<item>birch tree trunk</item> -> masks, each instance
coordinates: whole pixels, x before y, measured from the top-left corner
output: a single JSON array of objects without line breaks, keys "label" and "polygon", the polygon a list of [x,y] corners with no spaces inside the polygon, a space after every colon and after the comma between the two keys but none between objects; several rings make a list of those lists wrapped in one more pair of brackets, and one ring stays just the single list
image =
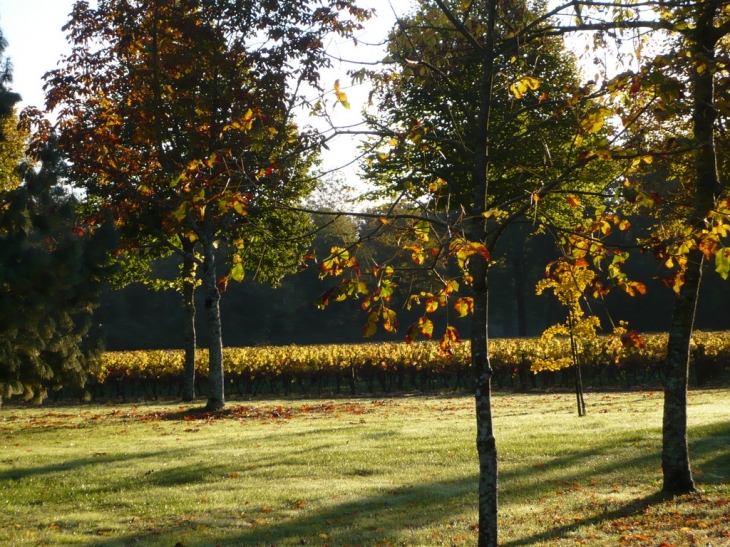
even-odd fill
[{"label": "birch tree trunk", "polygon": [[479,461],[479,485],[478,489],[479,499],[479,532],[478,543],[479,547],[496,547],[498,532],[497,514],[498,510],[498,467],[496,441],[493,428],[491,400],[491,386],[492,370],[489,358],[488,327],[488,290],[487,261],[480,255],[475,255],[471,261],[471,274],[473,278],[474,309],[472,322],[471,343],[471,363],[474,376],[477,432],[476,442]]},{"label": "birch tree trunk", "polygon": [[[470,259],[474,305],[471,333],[471,361],[475,382],[475,399],[477,432],[476,443],[479,461],[479,500],[478,504],[479,522],[478,547],[497,547],[498,533],[498,474],[496,441],[493,428],[491,400],[491,386],[492,370],[489,358],[488,329],[488,264],[485,257],[477,254]],[[483,52],[482,77],[480,83],[480,101],[477,124],[476,147],[474,157],[473,186],[474,206],[470,240],[485,243],[485,220],[482,214],[486,209],[489,192],[490,148],[489,137],[490,117],[494,76],[496,0],[486,2],[487,39]]]}]

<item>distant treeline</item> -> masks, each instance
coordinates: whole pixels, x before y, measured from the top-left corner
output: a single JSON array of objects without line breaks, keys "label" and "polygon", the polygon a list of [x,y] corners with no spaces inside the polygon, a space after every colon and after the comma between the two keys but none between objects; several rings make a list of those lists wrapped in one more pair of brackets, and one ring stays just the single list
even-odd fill
[{"label": "distant treeline", "polygon": [[[230,283],[221,300],[224,345],[232,347],[293,344],[331,344],[364,342],[361,330],[367,319],[356,301],[349,300],[331,305],[325,310],[318,310],[313,301],[332,284],[331,280],[319,281],[316,265],[307,270],[285,277],[281,287],[275,288],[255,282],[251,273],[242,283]],[[523,230],[514,230],[493,260],[490,276],[489,328],[491,337],[539,336],[548,326],[565,321],[565,311],[552,294],[535,295],[535,284],[545,276],[545,266],[560,256],[556,245],[549,235],[528,236],[531,226],[526,224]],[[180,295],[173,290],[156,292],[140,284],[132,284],[120,290],[107,289],[95,317],[106,333],[107,350],[182,348],[184,318]],[[630,328],[642,332],[664,332],[668,329],[675,297],[673,292],[657,279],[669,271],[650,254],[634,250],[624,269],[631,278],[644,282],[648,289],[647,294],[630,297],[617,288],[604,301],[589,300],[590,311],[601,318],[605,333],[611,333],[611,321],[628,320]],[[707,263],[701,289],[695,328],[706,330],[730,330],[730,285],[712,271],[712,263]],[[404,278],[394,304],[401,327],[397,334],[378,332],[372,341],[403,340],[407,326],[424,313],[417,306],[409,312],[403,306],[409,286],[408,280]],[[450,306],[431,315],[436,325],[434,336],[439,335],[447,323],[456,326],[463,338],[469,335],[470,318],[460,319]],[[173,278],[178,271],[178,260],[175,256],[156,262],[154,272],[161,277]],[[198,346],[206,348],[207,342],[203,314],[198,314]],[[628,242],[635,236],[631,230],[617,235]],[[326,246],[319,242],[318,257],[326,256]],[[203,295],[198,291],[198,310],[203,308]]]}]

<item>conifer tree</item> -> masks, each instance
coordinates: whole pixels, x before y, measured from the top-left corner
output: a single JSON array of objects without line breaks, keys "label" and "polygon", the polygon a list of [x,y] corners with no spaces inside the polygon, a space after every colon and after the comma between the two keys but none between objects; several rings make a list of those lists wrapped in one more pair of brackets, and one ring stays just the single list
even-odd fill
[{"label": "conifer tree", "polygon": [[[10,167],[3,162],[3,179],[20,181],[20,185],[3,186],[0,190],[0,400],[22,394],[25,399],[41,402],[49,389],[85,385],[88,371],[95,366],[101,347],[100,333],[92,328],[92,310],[98,303],[102,279],[108,272],[108,250],[115,241],[110,226],[81,226],[75,223],[77,202],[64,192],[60,183],[63,168],[51,139],[38,150],[39,169],[30,161]],[[9,126],[8,121],[15,118],[14,106],[21,98],[9,90],[10,67],[6,60],[0,84],[0,127],[4,132]],[[0,135],[0,145],[9,143],[8,136],[21,134],[13,127]],[[18,150],[8,150],[8,158],[19,157]],[[0,56],[5,45],[0,35]]]}]

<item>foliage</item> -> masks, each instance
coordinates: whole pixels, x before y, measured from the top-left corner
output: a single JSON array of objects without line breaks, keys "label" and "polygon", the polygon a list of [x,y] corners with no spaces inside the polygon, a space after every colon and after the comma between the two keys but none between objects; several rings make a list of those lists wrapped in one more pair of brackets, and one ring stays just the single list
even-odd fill
[{"label": "foliage", "polygon": [[15,110],[10,115],[0,118],[0,190],[6,191],[15,189],[22,182],[16,169],[24,158],[26,145],[28,134],[17,126],[19,121]]},{"label": "foliage", "polygon": [[20,183],[20,177],[17,169],[24,156],[24,151],[27,137],[27,133],[18,127],[18,120],[15,106],[21,99],[20,95],[9,90],[9,84],[13,82],[12,67],[8,59],[2,56],[8,44],[0,31],[0,191],[7,191],[16,188]]},{"label": "foliage", "polygon": [[[453,27],[445,11],[433,1],[421,1],[410,15],[400,20],[392,32],[388,45],[389,68],[382,74],[375,75],[376,91],[371,99],[378,104],[378,114],[368,121],[376,134],[365,147],[373,151],[366,159],[365,176],[379,188],[375,195],[398,195],[401,191],[418,202],[434,201],[433,208],[441,214],[458,214],[462,206],[468,215],[473,214],[473,156],[481,128],[480,111],[484,106],[479,85],[484,59],[459,29]],[[561,40],[549,38],[517,48],[497,50],[495,62],[500,65],[495,77],[490,116],[490,166],[488,171],[489,197],[483,208],[495,217],[514,208],[501,204],[535,193],[548,181],[565,172],[577,157],[576,139],[595,145],[606,137],[605,112],[595,103],[582,104],[578,88],[578,71],[574,56],[565,50]],[[570,181],[573,191],[602,189],[611,174],[589,166],[579,179]],[[502,14],[496,31],[502,40],[508,34],[512,19],[533,20],[539,15],[541,7],[526,4],[511,14]],[[548,207],[556,221],[561,214],[574,218],[562,194],[556,199],[545,195],[540,208]],[[478,35],[487,22],[478,15],[481,6],[468,12],[467,30]]]},{"label": "foliage", "polygon": [[110,273],[109,254],[114,248],[116,240],[111,224],[95,225],[79,225],[76,210],[78,205],[73,198],[65,194],[58,180],[62,167],[58,153],[51,145],[40,151],[41,167],[37,172],[29,165],[24,166],[23,183],[18,189],[0,192],[0,233],[0,285],[2,294],[0,309],[0,324],[2,328],[0,350],[0,397],[9,398],[16,394],[40,403],[47,395],[47,390],[70,386],[84,387],[89,371],[95,370],[102,350],[100,333],[92,328],[92,312],[99,302],[104,277]]},{"label": "foliage", "polygon": [[[16,128],[17,122],[14,106],[21,98],[6,87],[12,80],[9,63],[5,60],[3,73],[0,77],[0,400],[21,394],[25,400],[43,401],[49,388],[59,389],[65,386],[83,387],[90,371],[96,367],[101,348],[98,332],[92,332],[92,310],[98,305],[103,277],[109,273],[108,255],[116,242],[110,224],[80,224],[76,215],[78,204],[72,196],[67,195],[62,185],[63,166],[53,138],[37,149],[38,155],[20,164],[26,132]],[[0,34],[0,56],[7,45]],[[33,160],[41,162],[37,170]]]},{"label": "foliage", "polygon": [[[433,375],[445,374],[469,376],[470,360],[470,343],[466,341],[453,345],[453,354],[443,354],[437,342],[400,343],[390,342],[363,344],[288,346],[262,346],[224,349],[224,364],[228,377],[237,381],[259,379],[284,379],[289,382],[322,378],[364,378],[374,371],[395,375],[426,372]],[[580,346],[581,363],[586,369],[599,371],[607,366],[615,367],[619,373],[629,367],[638,367],[647,371],[655,371],[665,357],[667,334],[646,334],[639,338],[621,325],[611,336],[594,336]],[[492,339],[490,359],[497,373],[509,377],[519,368],[537,373],[546,370],[558,370],[557,365],[565,360],[572,362],[570,340],[563,335],[548,338]],[[96,382],[148,380],[175,382],[181,378],[184,355],[183,350],[149,350],[145,351],[105,352],[101,357],[102,368],[95,378]],[[693,348],[723,368],[730,367],[730,332],[698,332],[693,337]],[[199,374],[205,378],[208,358],[206,350],[199,350],[196,359]]]},{"label": "foliage", "polygon": [[[258,272],[258,277],[275,282],[298,264],[308,221],[292,211],[279,211],[279,205],[295,203],[314,183],[308,171],[317,155],[319,137],[315,130],[299,128],[291,116],[302,100],[302,86],[318,86],[319,70],[329,63],[322,46],[329,31],[348,36],[368,14],[346,1],[329,2],[314,9],[307,2],[186,1],[103,0],[92,9],[87,2],[77,2],[66,28],[74,49],[47,78],[47,107],[57,109],[61,135],[60,146],[70,161],[69,178],[86,191],[92,219],[99,211],[111,210],[128,249],[135,249],[151,239],[201,265],[212,351],[211,370],[217,370],[222,383],[221,358],[220,291],[229,280],[242,281],[247,267]],[[227,274],[218,276],[216,249],[226,241],[231,263]],[[219,408],[225,401],[213,393],[208,404]],[[201,258],[185,246],[200,244]],[[191,266],[181,276],[192,279]],[[339,17],[345,11],[352,19]],[[188,241],[176,246],[175,239]]]}]

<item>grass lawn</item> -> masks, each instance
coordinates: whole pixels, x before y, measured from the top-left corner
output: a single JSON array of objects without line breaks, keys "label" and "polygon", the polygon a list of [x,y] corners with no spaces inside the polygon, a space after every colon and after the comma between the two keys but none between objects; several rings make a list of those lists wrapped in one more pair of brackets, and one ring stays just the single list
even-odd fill
[{"label": "grass lawn", "polygon": [[[476,461],[473,401],[469,396],[416,396],[378,399],[230,401],[226,413],[215,417],[195,413],[177,401],[116,405],[22,407],[10,405],[0,410],[0,545],[15,546],[273,546],[459,546],[476,544]],[[588,417],[577,418],[572,394],[495,395],[494,406],[500,464],[500,542],[506,546],[536,545],[730,546],[730,389],[691,391],[689,412],[691,457],[700,495],[667,500],[656,494],[661,484],[660,459],[662,392],[587,393]]]}]

